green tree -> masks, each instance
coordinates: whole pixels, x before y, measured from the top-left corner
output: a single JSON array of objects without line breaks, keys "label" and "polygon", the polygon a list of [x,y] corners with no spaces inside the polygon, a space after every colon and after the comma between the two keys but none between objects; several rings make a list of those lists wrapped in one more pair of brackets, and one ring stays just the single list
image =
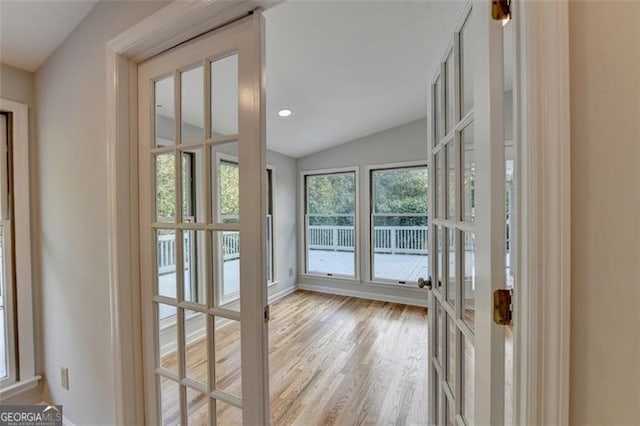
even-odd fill
[{"label": "green tree", "polygon": [[229,162],[223,161],[220,163],[219,176],[220,211],[221,213],[223,223],[237,223],[239,220],[239,168],[237,164]]},{"label": "green tree", "polygon": [[156,214],[158,218],[175,218],[176,212],[175,172],[175,158],[173,154],[161,154],[156,157]]},{"label": "green tree", "polygon": [[415,226],[427,224],[428,205],[427,201],[428,175],[426,167],[379,170],[372,172],[373,184],[373,199],[374,203],[373,210],[375,217],[374,226]]}]

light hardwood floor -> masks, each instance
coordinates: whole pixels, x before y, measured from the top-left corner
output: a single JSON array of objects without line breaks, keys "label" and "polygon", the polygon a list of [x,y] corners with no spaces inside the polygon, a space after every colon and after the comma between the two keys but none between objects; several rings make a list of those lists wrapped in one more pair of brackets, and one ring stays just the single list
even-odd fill
[{"label": "light hardwood floor", "polygon": [[[269,329],[271,408],[272,425],[344,425],[377,424],[417,425],[426,424],[427,414],[426,385],[427,363],[427,312],[425,308],[302,291],[298,291],[272,305]],[[240,397],[240,372],[237,347],[239,328],[228,324],[216,331],[216,342],[222,350],[216,354],[216,385]],[[204,382],[206,377],[206,344],[202,339],[187,345],[187,363],[191,378]],[[203,394],[189,392],[186,399],[193,424],[203,424],[207,422],[208,398]],[[166,399],[163,395],[163,420],[170,424],[178,422],[177,390],[167,383]],[[235,425],[241,422],[239,410],[225,404],[217,404],[216,411],[219,425]],[[163,365],[172,368],[177,361],[172,356],[163,358]]]},{"label": "light hardwood floor", "polygon": [[426,309],[397,304],[299,291],[275,304],[270,330],[271,412],[273,425],[299,425],[323,424],[350,425],[361,424],[426,424],[427,324]]}]

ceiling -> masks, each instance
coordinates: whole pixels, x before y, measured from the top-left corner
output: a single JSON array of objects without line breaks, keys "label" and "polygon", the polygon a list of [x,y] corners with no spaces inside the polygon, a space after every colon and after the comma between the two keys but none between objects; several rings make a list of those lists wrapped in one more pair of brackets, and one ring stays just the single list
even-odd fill
[{"label": "ceiling", "polygon": [[[267,148],[295,157],[299,157],[425,117],[429,83],[442,56],[465,3],[461,1],[398,0],[372,1],[289,0],[266,11]],[[69,1],[22,1],[0,0],[0,61],[30,71],[36,70],[94,6],[97,0]],[[220,62],[212,87],[219,92],[213,97],[222,107],[213,118],[213,125],[222,133],[232,133],[237,102],[236,91],[230,83],[236,74],[234,61]],[[183,88],[188,95],[183,106],[183,120],[195,125],[202,125],[202,74],[196,71],[183,76]],[[163,115],[173,115],[171,86],[165,85],[158,94],[157,103]],[[281,108],[290,108],[294,112],[289,118],[280,118],[277,113]]]},{"label": "ceiling", "polygon": [[0,62],[32,72],[37,70],[95,5],[98,0],[67,1],[55,0],[23,1],[7,0],[0,0]]},{"label": "ceiling", "polygon": [[[267,146],[276,151],[298,157],[425,117],[427,112],[428,86],[451,38],[465,3],[458,1],[288,1],[265,12],[266,25],[267,107]],[[293,114],[285,119],[278,117],[277,110],[287,107],[293,110]]]},{"label": "ceiling", "polygon": [[[448,44],[463,7],[464,2],[412,1],[289,1],[266,11],[267,148],[294,157],[299,157],[425,117],[429,84]],[[228,134],[234,127],[237,108],[237,87],[233,84],[238,65],[228,58],[212,65],[213,103],[222,106],[212,116],[213,132]],[[184,98],[182,117],[185,122],[199,127],[203,126],[202,67],[181,75]],[[173,84],[157,84],[156,107],[160,115],[173,116]],[[280,118],[277,113],[281,108],[289,108],[294,112],[289,118]]]}]

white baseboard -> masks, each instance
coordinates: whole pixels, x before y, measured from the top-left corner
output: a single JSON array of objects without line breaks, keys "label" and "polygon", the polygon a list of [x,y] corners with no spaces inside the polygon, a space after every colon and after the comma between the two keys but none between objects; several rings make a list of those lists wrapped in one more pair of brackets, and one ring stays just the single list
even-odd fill
[{"label": "white baseboard", "polygon": [[293,285],[282,290],[269,296],[268,301],[269,304],[273,303],[291,294],[297,290],[297,286]]},{"label": "white baseboard", "polygon": [[297,283],[297,289],[312,291],[322,293],[339,295],[359,298],[386,302],[403,304],[423,307],[427,307],[427,302],[426,298],[423,300],[395,295],[380,294],[367,291],[363,291],[340,288],[325,286],[314,284],[303,284]]}]

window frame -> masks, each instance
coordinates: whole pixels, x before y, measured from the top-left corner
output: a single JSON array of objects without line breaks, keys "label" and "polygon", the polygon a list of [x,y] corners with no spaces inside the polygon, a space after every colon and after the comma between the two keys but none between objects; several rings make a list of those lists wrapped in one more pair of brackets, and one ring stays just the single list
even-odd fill
[{"label": "window frame", "polygon": [[15,282],[13,300],[15,326],[14,337],[18,350],[15,356],[16,368],[12,381],[3,381],[0,385],[0,399],[5,399],[13,397],[36,387],[41,378],[35,371],[35,336],[33,309],[33,284],[32,271],[30,190],[29,131],[29,109],[27,105],[0,98],[0,111],[9,115],[11,122],[9,126],[12,147],[13,187],[13,258]]},{"label": "window frame", "polygon": [[[337,168],[310,170],[305,170],[300,173],[301,180],[300,191],[300,202],[301,222],[300,220],[302,242],[299,252],[299,259],[301,259],[302,272],[302,276],[331,280],[342,280],[360,282],[361,273],[360,270],[361,266],[360,255],[361,251],[360,238],[360,191],[359,166],[350,166]],[[355,181],[355,192],[354,197],[355,201],[354,222],[354,275],[334,274],[331,275],[309,271],[309,260],[307,254],[307,187],[306,180],[308,176],[318,176],[336,174],[342,173],[353,173]]]},{"label": "window frame", "polygon": [[5,350],[5,360],[6,376],[0,379],[0,388],[11,385],[17,381],[17,365],[16,354],[18,356],[15,331],[16,316],[15,301],[15,288],[16,282],[14,270],[14,243],[13,239],[14,229],[14,212],[12,199],[14,190],[12,180],[13,168],[11,164],[12,153],[11,122],[10,114],[0,111],[0,116],[4,122],[0,127],[0,165],[0,196],[1,202],[0,221],[2,228],[0,247],[0,263],[0,270],[2,274],[0,285],[0,299],[4,317],[3,323],[4,327],[3,334],[5,341],[3,345]]},{"label": "window frame", "polygon": [[[428,159],[421,160],[365,165],[366,176],[365,185],[364,202],[368,209],[365,220],[367,236],[364,240],[365,245],[364,249],[366,254],[366,268],[365,275],[368,279],[363,283],[370,286],[378,286],[382,285],[397,288],[412,289],[417,282],[409,281],[405,281],[405,284],[399,283],[399,280],[393,280],[374,277],[373,240],[373,226],[372,215],[374,198],[373,193],[372,172],[382,170],[401,169],[419,167],[425,167],[429,173]],[[433,209],[428,195],[430,189],[427,187],[427,220],[429,225]],[[427,256],[431,255],[428,252]],[[427,224],[427,231],[429,229]]]},{"label": "window frame", "polygon": [[269,277],[269,273],[267,273],[267,283],[268,287],[272,286],[278,283],[278,279],[276,263],[276,251],[277,247],[276,230],[276,169],[272,164],[267,164],[266,168],[267,176],[267,189],[266,193],[267,197],[267,216],[271,216],[270,224],[267,220],[267,232],[270,232],[271,238],[270,251],[271,249],[271,258],[267,257],[267,262],[271,262],[271,277]]},{"label": "window frame", "polygon": [[[277,244],[275,236],[277,228],[276,221],[277,215],[276,198],[276,172],[277,168],[268,162],[266,166],[267,180],[267,186],[269,182],[268,174],[271,173],[271,192],[268,187],[266,188],[267,202],[267,213],[269,213],[269,204],[271,207],[271,234],[272,238],[271,245],[271,264],[272,278],[270,281],[267,273],[267,286],[270,287],[279,283],[278,279],[276,263]],[[235,163],[237,166],[239,163],[238,157],[233,155],[220,152],[216,152],[216,168],[222,162]],[[226,301],[231,302],[239,298],[235,296]]]}]

